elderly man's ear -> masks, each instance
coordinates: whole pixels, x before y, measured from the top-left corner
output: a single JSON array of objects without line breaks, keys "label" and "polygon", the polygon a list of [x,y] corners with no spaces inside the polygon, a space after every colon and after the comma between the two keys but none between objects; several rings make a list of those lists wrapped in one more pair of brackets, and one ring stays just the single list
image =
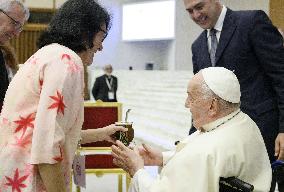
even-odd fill
[{"label": "elderly man's ear", "polygon": [[220,112],[220,110],[221,110],[219,105],[218,100],[217,98],[213,98],[211,102],[210,107],[208,113],[209,117],[212,118],[216,117]]}]

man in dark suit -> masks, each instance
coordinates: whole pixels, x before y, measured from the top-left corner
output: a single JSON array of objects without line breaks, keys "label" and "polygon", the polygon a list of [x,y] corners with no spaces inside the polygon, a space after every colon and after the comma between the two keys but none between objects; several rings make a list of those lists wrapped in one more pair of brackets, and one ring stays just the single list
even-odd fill
[{"label": "man in dark suit", "polygon": [[242,95],[241,100],[241,109],[251,117],[256,123],[260,129],[268,151],[271,163],[277,158],[284,160],[284,54],[283,41],[280,34],[263,11],[233,11],[225,7],[217,0],[184,0],[185,7],[194,22],[204,29],[204,30],[195,41],[192,45],[192,50],[193,72],[196,73],[200,70],[212,66],[221,66],[234,71],[240,82]]},{"label": "man in dark suit", "polygon": [[92,89],[92,93],[96,101],[97,100],[101,100],[105,102],[117,102],[117,98],[116,95],[118,84],[117,77],[116,77],[112,75],[111,76],[113,69],[111,65],[106,65],[104,68],[104,70],[105,74],[101,76],[96,78],[94,85]]},{"label": "man in dark suit", "polygon": [[[24,23],[26,22],[29,16],[29,10],[20,2],[22,1],[11,0],[7,0],[5,1],[1,1],[0,6],[0,44],[4,44],[12,38],[13,38],[19,35],[23,28]],[[8,74],[2,52],[0,54],[0,110],[1,112],[2,105],[4,100],[5,94],[9,84],[8,75]]]}]

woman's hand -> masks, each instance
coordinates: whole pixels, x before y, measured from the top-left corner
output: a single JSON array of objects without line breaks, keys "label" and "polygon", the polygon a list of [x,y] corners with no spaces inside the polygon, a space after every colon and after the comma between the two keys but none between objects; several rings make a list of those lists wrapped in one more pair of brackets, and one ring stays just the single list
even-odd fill
[{"label": "woman's hand", "polygon": [[128,130],[128,129],[121,126],[117,126],[114,124],[112,124],[103,128],[101,128],[102,133],[101,134],[101,139],[109,142],[115,143],[116,139],[114,136],[114,134],[118,131],[122,131],[124,132]]},{"label": "woman's hand", "polygon": [[82,134],[81,135],[82,138],[81,142],[82,144],[94,142],[101,141],[105,140],[110,142],[115,143],[116,140],[114,136],[114,133],[118,131],[122,131],[124,132],[129,130],[121,126],[117,126],[113,124],[103,128],[93,129],[82,130]]},{"label": "woman's hand", "polygon": [[117,146],[113,145],[111,146],[112,150],[112,156],[114,157],[113,162],[116,165],[120,167],[130,174],[131,177],[133,177],[136,172],[140,169],[144,168],[144,162],[143,158],[139,155],[139,152],[137,148],[131,149],[125,146],[122,142],[118,141],[116,141]]}]

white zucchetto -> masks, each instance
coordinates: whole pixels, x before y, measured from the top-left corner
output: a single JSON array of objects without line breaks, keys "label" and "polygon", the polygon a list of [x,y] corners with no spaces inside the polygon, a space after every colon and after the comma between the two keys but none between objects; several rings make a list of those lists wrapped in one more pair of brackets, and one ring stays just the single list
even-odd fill
[{"label": "white zucchetto", "polygon": [[205,82],[212,91],[218,96],[224,100],[233,103],[239,103],[241,95],[240,86],[239,82],[235,74],[231,71],[223,67],[207,67],[209,68],[202,69],[201,72],[203,76]]}]

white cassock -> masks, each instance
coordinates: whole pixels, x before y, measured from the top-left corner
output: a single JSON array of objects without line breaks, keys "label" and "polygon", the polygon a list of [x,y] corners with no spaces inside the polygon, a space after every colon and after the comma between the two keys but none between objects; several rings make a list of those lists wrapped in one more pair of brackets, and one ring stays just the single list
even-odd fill
[{"label": "white cassock", "polygon": [[156,178],[152,178],[143,168],[137,171],[133,178],[129,192],[219,192],[219,177],[229,177],[234,176],[253,185],[256,192],[265,192],[269,191],[272,177],[272,172],[268,156],[262,136],[257,126],[249,116],[238,110],[227,116],[210,123],[203,127],[205,132],[198,131],[189,136],[178,145],[175,152],[167,152],[163,153],[164,165],[160,175]]}]

